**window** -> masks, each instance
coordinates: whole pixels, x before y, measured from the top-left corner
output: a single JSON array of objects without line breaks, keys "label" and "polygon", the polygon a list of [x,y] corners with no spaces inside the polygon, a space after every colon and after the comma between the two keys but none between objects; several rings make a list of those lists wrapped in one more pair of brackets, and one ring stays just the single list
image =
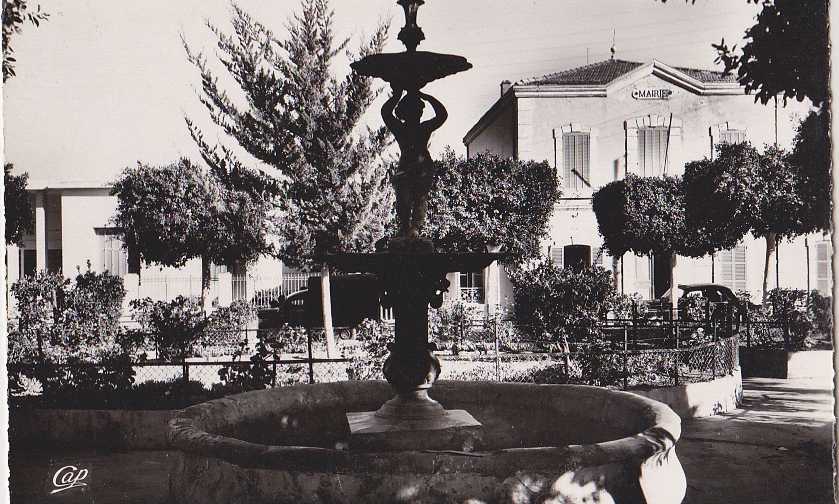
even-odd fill
[{"label": "window", "polygon": [[645,127],[638,129],[638,174],[642,176],[656,176],[665,174],[668,154],[668,137],[669,130],[665,127]]},{"label": "window", "polygon": [[47,271],[51,273],[61,273],[62,267],[62,249],[49,249],[47,252]]},{"label": "window", "polygon": [[731,144],[742,143],[746,141],[746,131],[741,129],[729,129],[720,131],[718,143],[726,143]]},{"label": "window", "polygon": [[460,272],[460,290],[461,298],[464,302],[471,303],[484,303],[484,290],[483,273],[479,271],[480,272]]},{"label": "window", "polygon": [[107,271],[114,275],[123,276],[129,272],[129,263],[128,254],[123,246],[123,242],[116,229],[97,229],[96,232],[99,238],[101,255],[100,264],[102,271]]},{"label": "window", "polygon": [[831,273],[832,269],[832,245],[830,241],[816,242],[816,288],[822,295],[831,295],[832,287],[832,277]]},{"label": "window", "polygon": [[591,187],[590,182],[590,134],[587,132],[570,132],[562,134],[563,170],[563,181],[564,187],[576,190],[580,190]]},{"label": "window", "polygon": [[553,262],[555,266],[560,268],[564,267],[564,249],[562,246],[554,245],[550,247],[549,254],[549,259]]},{"label": "window", "polygon": [[741,244],[730,250],[722,251],[715,254],[715,261],[719,268],[719,283],[729,288],[734,292],[747,290],[746,246]]},{"label": "window", "polygon": [[31,277],[35,275],[37,269],[36,262],[37,260],[36,255],[36,251],[33,249],[22,249],[21,252],[22,256],[23,268],[23,276]]},{"label": "window", "polygon": [[747,133],[746,129],[734,127],[729,121],[710,127],[711,147],[711,158],[715,158],[717,145],[724,143],[733,144],[747,142]]},{"label": "window", "polygon": [[652,285],[651,279],[650,262],[650,257],[645,255],[641,256],[634,256],[635,290],[644,297],[650,295],[650,289]]}]

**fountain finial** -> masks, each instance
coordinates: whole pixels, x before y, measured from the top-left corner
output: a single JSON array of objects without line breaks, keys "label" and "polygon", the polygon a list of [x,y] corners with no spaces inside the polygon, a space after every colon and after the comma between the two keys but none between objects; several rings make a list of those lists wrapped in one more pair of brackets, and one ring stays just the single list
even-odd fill
[{"label": "fountain finial", "polygon": [[398,0],[397,3],[402,6],[405,12],[406,24],[400,31],[398,38],[406,47],[408,52],[415,52],[420,42],[425,39],[424,31],[417,25],[417,15],[419,7],[425,3],[424,0]]}]

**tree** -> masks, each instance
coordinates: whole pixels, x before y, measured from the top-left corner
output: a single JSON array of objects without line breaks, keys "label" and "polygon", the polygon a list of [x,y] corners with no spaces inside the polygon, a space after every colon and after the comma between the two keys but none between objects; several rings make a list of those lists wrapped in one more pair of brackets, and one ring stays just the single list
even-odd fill
[{"label": "tree", "polygon": [[793,98],[799,101],[809,98],[818,107],[827,101],[829,81],[828,7],[826,0],[772,0],[763,2],[761,12],[757,15],[755,24],[745,31],[746,42],[738,53],[736,46],[730,47],[723,40],[718,44],[712,44],[718,53],[717,61],[724,64],[726,72],[736,71],[739,82],[745,86],[747,92],[755,92],[755,100],[765,104],[782,93],[785,100]]},{"label": "tree", "polygon": [[48,19],[49,14],[42,11],[39,4],[33,13],[29,8],[28,0],[4,0],[2,17],[3,21],[3,37],[2,41],[3,57],[3,82],[16,75],[15,66],[17,61],[14,55],[14,50],[11,44],[13,36],[21,33],[24,23],[28,21],[36,27],[40,26],[40,22]]},{"label": "tree", "polygon": [[[694,257],[703,255],[704,251],[688,227],[685,213],[685,200],[680,178],[667,176],[655,177],[640,177],[631,173],[623,179],[609,183],[594,193],[592,203],[600,233],[604,239],[604,246],[611,256],[620,257],[629,251],[639,254],[653,254],[670,257],[670,285],[675,287],[674,269],[676,261],[676,254]],[[676,289],[671,287],[671,305],[676,306]]]},{"label": "tree", "polygon": [[782,151],[774,147],[768,147],[761,156],[757,174],[754,179],[755,200],[752,212],[752,234],[756,237],[763,237],[766,242],[766,249],[763,284],[763,300],[766,301],[770,264],[775,256],[778,242],[784,238],[789,239],[799,234],[804,227],[803,201],[801,197],[797,171],[788,161],[788,156]]},{"label": "tree", "polygon": [[728,144],[724,143],[717,146],[717,156],[712,160],[706,159],[686,163],[682,182],[682,189],[685,195],[686,226],[694,233],[695,240],[694,245],[703,244],[702,250],[708,253],[734,248],[751,229],[754,212],[756,179],[759,175],[760,155],[749,143]]},{"label": "tree", "polygon": [[32,231],[32,215],[33,211],[29,195],[26,190],[28,179],[28,174],[12,175],[14,167],[10,162],[4,165],[4,186],[5,230],[5,240],[7,244],[18,244],[23,240],[23,235]]},{"label": "tree", "polygon": [[793,149],[787,160],[796,172],[797,190],[802,199],[801,227],[797,230],[799,234],[807,234],[815,232],[828,232],[831,228],[831,196],[832,184],[831,169],[830,124],[831,116],[829,108],[825,107],[811,113],[799,124],[793,143]]},{"label": "tree", "polygon": [[467,159],[457,156],[449,148],[437,162],[438,175],[429,198],[428,232],[438,249],[446,251],[481,250],[500,245],[500,252],[506,254],[505,262],[513,264],[539,256],[541,241],[547,236],[550,217],[561,193],[556,172],[547,162],[522,161],[489,154],[481,154]]},{"label": "tree", "polygon": [[[274,189],[279,216],[275,222],[280,241],[276,253],[287,265],[311,269],[317,267],[318,243],[329,243],[342,250],[368,251],[384,233],[384,228],[392,213],[392,192],[386,180],[387,164],[383,153],[392,140],[384,127],[373,130],[360,126],[361,118],[378,94],[369,79],[352,72],[340,79],[330,74],[335,56],[348,48],[348,39],[336,43],[333,28],[333,15],[327,0],[302,0],[301,11],[289,21],[287,38],[281,41],[267,27],[253,19],[235,3],[232,10],[233,35],[229,35],[213,24],[207,23],[217,39],[220,64],[236,84],[236,92],[242,100],[235,99],[219,86],[217,75],[201,52],[195,52],[185,43],[188,59],[200,73],[202,85],[199,97],[214,123],[245,152],[278,174]],[[242,164],[229,147],[209,145],[197,124],[187,117],[187,125],[206,162],[215,170]],[[359,50],[361,56],[382,51],[388,26],[382,23]]]},{"label": "tree", "polygon": [[796,167],[789,162],[789,156],[774,147],[767,147],[763,154],[748,143],[718,146],[718,156],[712,161],[708,159],[687,163],[683,180],[688,228],[693,231],[695,238],[694,245],[702,243],[702,250],[709,252],[733,248],[750,230],[755,237],[765,238],[766,250],[762,288],[764,300],[767,294],[769,270],[780,238],[789,238],[807,231],[814,225],[804,208],[802,192],[807,185],[801,183]]},{"label": "tree", "polygon": [[237,189],[243,182],[220,179],[212,172],[207,172],[185,158],[176,163],[162,167],[154,167],[138,163],[137,167],[125,169],[111,190],[118,198],[118,205],[112,222],[121,229],[128,252],[136,251],[138,258],[167,266],[180,267],[195,256],[202,258],[202,297],[206,300],[210,277],[210,263],[230,265],[250,262],[271,251],[266,223],[270,203],[257,192]]}]

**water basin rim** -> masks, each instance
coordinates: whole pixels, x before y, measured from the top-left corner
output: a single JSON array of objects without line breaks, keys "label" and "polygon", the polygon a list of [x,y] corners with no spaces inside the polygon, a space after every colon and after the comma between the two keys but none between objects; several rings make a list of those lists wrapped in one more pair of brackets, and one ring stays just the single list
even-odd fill
[{"label": "water basin rim", "polygon": [[[454,453],[447,451],[352,452],[330,448],[266,445],[209,433],[200,427],[201,416],[235,405],[235,397],[210,401],[185,409],[169,422],[169,442],[172,447],[189,454],[224,460],[242,467],[295,471],[392,472],[431,473],[439,471],[442,466],[455,467],[463,471],[484,474],[496,474],[507,469],[544,464],[546,459],[558,466],[570,463],[583,466],[590,466],[630,460],[643,460],[672,449],[679,437],[681,420],[669,407],[652,400],[624,392],[608,391],[610,393],[630,395],[632,401],[649,409],[654,424],[634,435],[589,445],[542,446],[526,448],[511,448],[465,454]],[[573,385],[499,384],[529,387],[586,387]],[[331,384],[290,386],[285,389],[304,387],[314,390],[328,388]],[[270,392],[264,390],[245,393],[240,395]],[[407,465],[399,462],[407,458],[412,462]]]}]

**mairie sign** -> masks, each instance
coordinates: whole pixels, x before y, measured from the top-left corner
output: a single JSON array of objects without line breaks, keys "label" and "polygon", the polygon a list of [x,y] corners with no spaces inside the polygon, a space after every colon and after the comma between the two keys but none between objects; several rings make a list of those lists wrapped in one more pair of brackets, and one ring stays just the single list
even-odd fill
[{"label": "mairie sign", "polygon": [[632,90],[632,98],[639,100],[667,100],[672,95],[673,91],[669,89],[661,88],[642,88]]}]

